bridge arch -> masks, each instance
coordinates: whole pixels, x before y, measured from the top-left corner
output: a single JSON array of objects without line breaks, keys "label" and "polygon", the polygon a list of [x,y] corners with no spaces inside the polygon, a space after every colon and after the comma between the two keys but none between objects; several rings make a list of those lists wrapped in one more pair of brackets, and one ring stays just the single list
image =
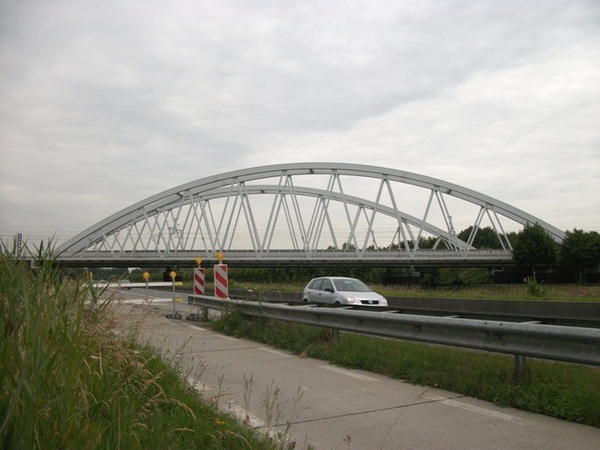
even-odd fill
[{"label": "bridge arch", "polygon": [[[421,237],[435,238],[436,246],[458,252],[469,252],[478,230],[486,226],[493,228],[504,250],[511,250],[505,231],[507,224],[539,224],[559,243],[565,234],[555,227],[515,207],[467,188],[438,179],[414,173],[381,167],[345,163],[309,162],[263,166],[233,171],[204,178],[175,187],[142,200],[112,215],[83,231],[62,245],[58,250],[64,256],[100,253],[116,256],[124,254],[163,254],[241,250],[260,252],[283,249],[309,253],[326,249],[337,250],[350,247],[358,251],[374,248],[400,248],[407,252],[419,252],[418,243]],[[472,226],[472,232],[467,240],[458,239],[457,232]]]}]

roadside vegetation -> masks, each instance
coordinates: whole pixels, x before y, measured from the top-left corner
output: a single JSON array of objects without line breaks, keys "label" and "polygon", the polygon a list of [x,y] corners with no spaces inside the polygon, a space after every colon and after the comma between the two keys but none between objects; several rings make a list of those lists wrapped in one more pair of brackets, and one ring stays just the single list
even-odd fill
[{"label": "roadside vegetation", "polygon": [[228,416],[218,413],[215,405],[204,400],[183,381],[180,371],[162,360],[156,350],[136,344],[135,333],[117,337],[109,303],[102,303],[84,276],[82,281],[63,281],[59,271],[54,268],[48,254],[32,271],[22,258],[0,241],[0,430],[0,448],[7,449],[239,449],[272,449],[277,448],[265,438],[244,427]]},{"label": "roadside vegetation", "polygon": [[328,329],[262,318],[250,318],[234,310],[223,315],[213,326],[218,331],[238,337],[245,337],[287,350],[301,356],[322,359],[341,366],[372,371],[419,385],[437,387],[453,392],[493,402],[499,405],[513,407],[600,428],[600,369],[581,365],[558,363],[528,359],[524,373],[516,374],[514,357],[475,351],[371,337],[352,333],[340,333],[339,340],[334,339],[334,333]]}]

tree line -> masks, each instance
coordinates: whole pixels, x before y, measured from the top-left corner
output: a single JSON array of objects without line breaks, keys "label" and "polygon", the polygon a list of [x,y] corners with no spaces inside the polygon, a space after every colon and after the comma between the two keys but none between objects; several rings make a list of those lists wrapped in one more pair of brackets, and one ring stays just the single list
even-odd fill
[{"label": "tree line", "polygon": [[556,267],[557,270],[570,276],[572,280],[581,284],[584,282],[585,269],[599,268],[600,263],[600,234],[594,231],[587,232],[575,228],[571,231],[567,231],[563,242],[559,244],[555,242],[545,230],[538,224],[524,226],[523,230],[519,233],[513,247],[513,259],[516,265],[521,268],[526,268],[530,271],[532,279],[537,280],[537,267]]}]

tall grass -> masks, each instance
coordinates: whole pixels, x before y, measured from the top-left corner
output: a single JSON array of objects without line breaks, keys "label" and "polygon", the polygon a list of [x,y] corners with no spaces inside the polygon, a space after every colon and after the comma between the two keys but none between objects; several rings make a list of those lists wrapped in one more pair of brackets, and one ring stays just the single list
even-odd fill
[{"label": "tall grass", "polygon": [[53,263],[50,250],[32,270],[14,248],[0,242],[0,449],[113,449],[182,448],[225,449],[242,448],[273,449],[272,444],[236,423],[233,419],[219,414],[214,406],[202,401],[183,381],[178,370],[162,361],[155,350],[137,345],[133,336],[122,338],[115,335],[109,303],[98,304],[98,295],[86,279],[65,281]]},{"label": "tall grass", "polygon": [[336,341],[331,330],[317,327],[262,318],[247,317],[236,311],[231,311],[212,325],[219,331],[246,337],[288,350],[300,355],[323,359],[342,366],[372,371],[420,385],[437,387],[454,392],[490,401],[503,406],[510,406],[600,428],[600,370],[592,367],[528,359],[525,372],[516,375],[514,357],[504,355],[365,336],[351,333],[342,333]]}]

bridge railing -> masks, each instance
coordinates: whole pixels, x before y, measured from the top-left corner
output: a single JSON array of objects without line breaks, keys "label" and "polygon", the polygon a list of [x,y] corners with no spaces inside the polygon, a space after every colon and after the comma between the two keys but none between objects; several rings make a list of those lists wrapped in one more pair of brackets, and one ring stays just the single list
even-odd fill
[{"label": "bridge railing", "polygon": [[[267,250],[263,251],[249,250],[228,250],[223,252],[225,256],[225,261],[259,265],[267,263],[284,265],[297,264],[305,264],[309,265],[322,262],[346,264],[378,264],[401,265],[423,264],[444,265],[443,263],[463,265],[475,265],[512,264],[512,252],[501,250],[473,250],[467,251],[445,250],[369,250],[365,251],[349,250],[318,250],[314,251],[292,250]],[[144,262],[160,262],[193,265],[196,258],[201,257],[205,262],[216,261],[215,252],[209,251],[185,250],[163,251],[122,251],[118,252],[100,251],[91,251],[81,252],[73,255],[65,254],[59,255],[58,261],[67,263],[114,264],[122,262],[142,264]]]},{"label": "bridge railing", "polygon": [[600,329],[579,327],[469,319],[403,314],[391,311],[371,311],[316,307],[312,305],[295,306],[239,300],[221,299],[209,296],[188,295],[188,303],[205,308],[221,310],[238,310],[247,315],[281,320],[378,336],[440,344],[515,355],[517,370],[521,368],[526,356],[545,359],[600,366]]}]

